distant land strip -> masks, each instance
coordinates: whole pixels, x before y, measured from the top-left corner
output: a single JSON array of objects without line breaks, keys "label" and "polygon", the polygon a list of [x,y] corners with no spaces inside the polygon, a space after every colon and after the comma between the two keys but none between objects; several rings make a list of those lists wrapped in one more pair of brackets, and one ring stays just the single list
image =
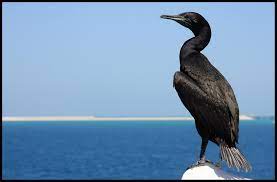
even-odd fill
[{"label": "distant land strip", "polygon": [[[194,120],[194,118],[192,117],[105,117],[85,116],[35,116],[37,117],[32,116],[16,117],[9,116],[5,117],[2,117],[2,121],[165,121],[174,120],[174,121],[178,120],[182,121],[187,120]],[[240,120],[255,120],[255,117],[243,115],[240,115]]]}]

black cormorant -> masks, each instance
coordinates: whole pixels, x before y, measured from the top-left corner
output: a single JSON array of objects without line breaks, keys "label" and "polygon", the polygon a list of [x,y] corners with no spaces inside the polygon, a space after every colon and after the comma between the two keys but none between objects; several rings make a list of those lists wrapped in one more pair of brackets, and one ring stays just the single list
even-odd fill
[{"label": "black cormorant", "polygon": [[161,18],[173,20],[188,28],[193,32],[195,36],[184,43],[180,51],[179,60],[180,58],[180,71],[175,72],[173,84],[182,102],[194,118],[197,130],[202,139],[200,158],[196,165],[206,163],[205,156],[205,151],[209,140],[220,146],[220,159],[226,161],[229,167],[235,167],[239,170],[241,168],[247,171],[251,170],[251,166],[241,152],[237,148],[239,128],[239,108],[233,91],[230,85],[224,77],[208,60],[201,52],[209,43],[211,36],[211,30],[208,23],[200,14],[193,12],[188,12],[177,15],[162,15]]}]

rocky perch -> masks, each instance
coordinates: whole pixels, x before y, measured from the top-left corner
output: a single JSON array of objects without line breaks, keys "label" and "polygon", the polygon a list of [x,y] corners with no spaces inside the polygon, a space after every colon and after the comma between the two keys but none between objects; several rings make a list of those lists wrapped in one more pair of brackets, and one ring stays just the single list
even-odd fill
[{"label": "rocky perch", "polygon": [[193,167],[186,170],[183,175],[181,179],[184,180],[198,180],[196,179],[202,180],[206,179],[207,180],[215,179],[220,180],[251,180],[248,178],[239,177],[223,171],[223,170],[211,163],[206,162],[206,163],[199,165]]}]

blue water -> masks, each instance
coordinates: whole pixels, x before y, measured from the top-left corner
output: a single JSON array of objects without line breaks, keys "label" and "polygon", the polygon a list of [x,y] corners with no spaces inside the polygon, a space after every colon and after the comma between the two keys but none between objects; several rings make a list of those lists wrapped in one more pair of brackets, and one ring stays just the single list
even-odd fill
[{"label": "blue water", "polygon": [[[124,121],[86,122],[88,121],[72,122],[2,122],[2,129],[3,135],[2,142],[3,148],[2,157],[3,161],[2,168],[3,179],[181,179],[182,174],[188,166],[195,162],[198,157],[200,149],[200,138],[195,128],[194,122],[190,121],[163,121],[159,122],[155,121],[134,121],[128,122]],[[223,169],[237,175],[254,179],[275,179],[275,146],[274,137],[275,125],[271,120],[260,121],[246,121],[240,123],[240,130],[239,147],[252,165],[253,169],[250,173],[238,172],[234,169],[229,169],[223,162]],[[207,149],[206,158],[216,162],[218,159],[218,147],[214,144],[210,142]]]}]

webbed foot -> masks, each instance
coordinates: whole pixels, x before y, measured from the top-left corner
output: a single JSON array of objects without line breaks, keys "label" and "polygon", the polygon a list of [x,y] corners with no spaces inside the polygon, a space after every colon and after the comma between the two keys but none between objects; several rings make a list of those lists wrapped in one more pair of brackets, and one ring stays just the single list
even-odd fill
[{"label": "webbed foot", "polygon": [[203,165],[206,163],[214,164],[211,162],[211,161],[204,158],[202,158],[195,163],[188,167],[187,170],[191,168]]}]

